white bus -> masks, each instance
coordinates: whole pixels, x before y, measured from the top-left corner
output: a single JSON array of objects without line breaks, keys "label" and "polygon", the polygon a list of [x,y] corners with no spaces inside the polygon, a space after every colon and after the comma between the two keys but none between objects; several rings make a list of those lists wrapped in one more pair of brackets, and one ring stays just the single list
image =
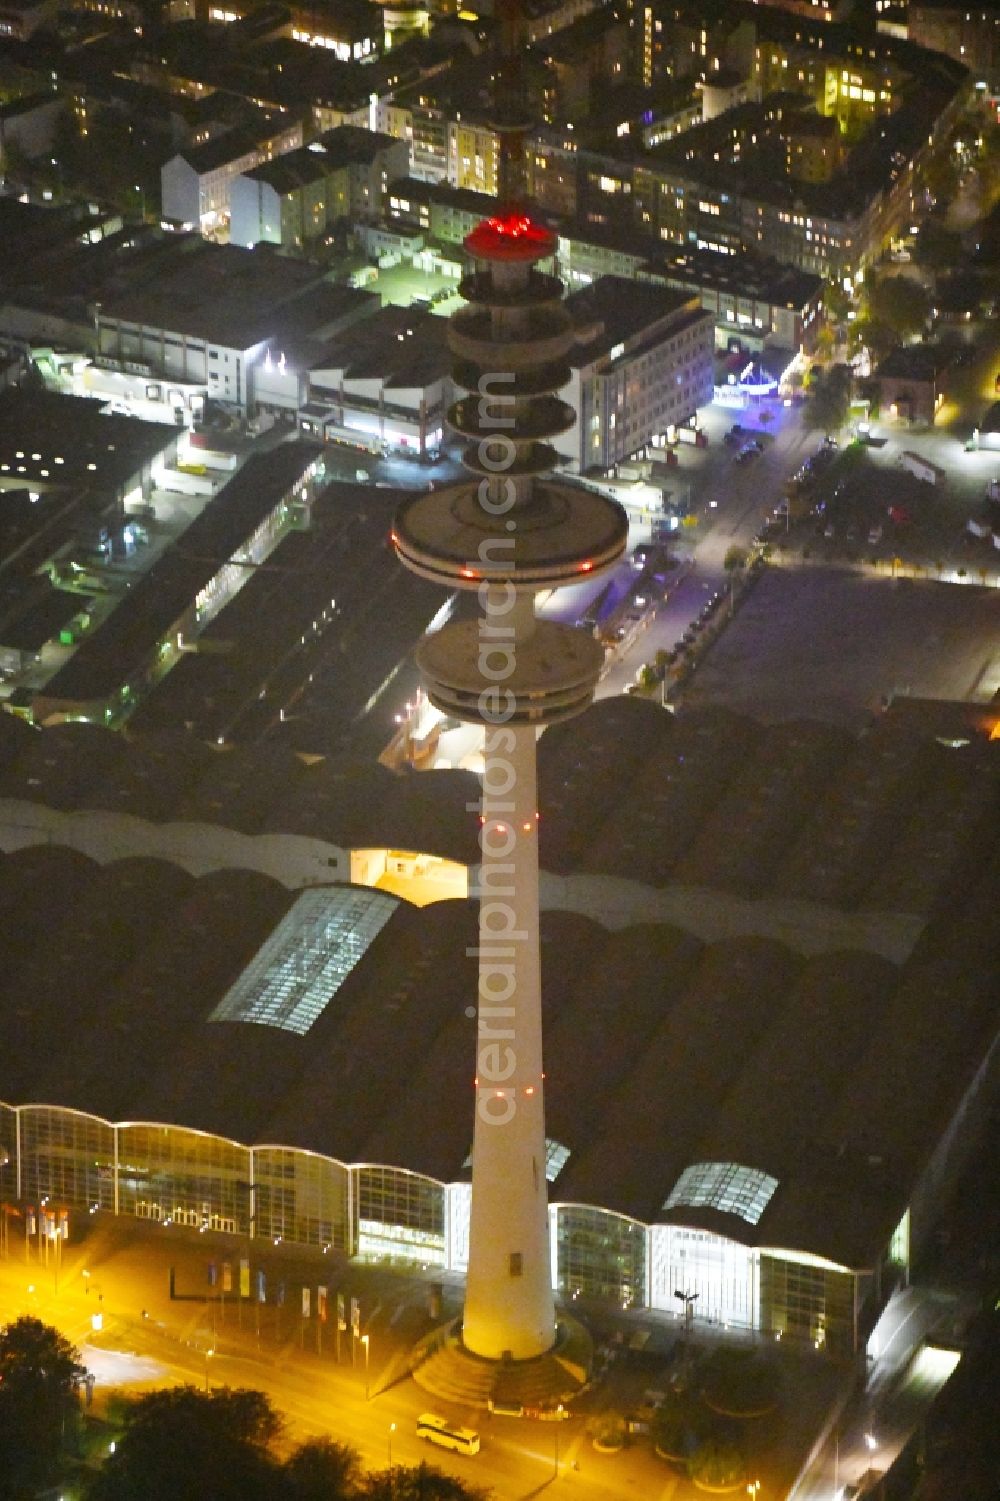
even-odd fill
[{"label": "white bus", "polygon": [[441,1416],[431,1413],[423,1413],[417,1419],[417,1436],[429,1442],[462,1454],[474,1455],[478,1453],[480,1448],[480,1435],[474,1430],[456,1425]]}]

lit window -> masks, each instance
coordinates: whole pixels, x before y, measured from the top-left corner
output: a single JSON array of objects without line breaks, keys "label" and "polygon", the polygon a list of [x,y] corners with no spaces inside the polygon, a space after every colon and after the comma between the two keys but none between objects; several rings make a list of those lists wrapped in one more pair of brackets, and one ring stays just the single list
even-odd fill
[{"label": "lit window", "polygon": [[699,1163],[688,1167],[681,1174],[664,1205],[665,1211],[676,1207],[707,1208],[737,1215],[752,1226],[758,1223],[778,1185],[778,1180],[761,1170],[732,1163]]},{"label": "lit window", "polygon": [[399,905],[395,897],[366,889],[322,888],[302,893],[212,1013],[210,1021],[236,1021],[267,1025],[304,1035],[316,1021]]}]

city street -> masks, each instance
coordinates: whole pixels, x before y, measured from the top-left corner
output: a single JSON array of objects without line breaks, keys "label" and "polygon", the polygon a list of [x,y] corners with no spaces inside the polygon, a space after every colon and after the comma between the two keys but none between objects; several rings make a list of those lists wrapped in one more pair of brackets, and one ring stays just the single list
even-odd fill
[{"label": "city street", "polygon": [[[249,1299],[234,1307],[240,1245],[231,1239],[101,1217],[46,1264],[33,1243],[27,1261],[18,1231],[12,1232],[9,1256],[0,1260],[0,1320],[30,1314],[56,1326],[76,1344],[95,1379],[94,1411],[103,1415],[111,1391],[136,1393],[169,1384],[249,1386],[267,1393],[286,1422],[285,1446],[322,1433],[354,1446],[368,1469],[426,1461],[494,1491],[495,1501],[523,1501],[547,1491],[587,1501],[641,1497],[645,1501],[694,1501],[699,1492],[655,1456],[648,1437],[638,1436],[619,1454],[598,1454],[587,1436],[587,1416],[608,1407],[634,1412],[647,1387],[664,1387],[677,1349],[677,1322],[670,1316],[593,1309],[596,1340],[636,1337],[646,1349],[635,1365],[621,1358],[564,1423],[532,1422],[449,1408],[448,1416],[481,1431],[482,1451],[474,1459],[427,1447],[414,1433],[418,1413],[440,1407],[406,1375],[405,1353],[427,1327],[430,1278],[416,1271],[353,1264],[293,1248],[253,1243],[252,1271],[265,1270],[270,1301],[261,1307]],[[763,1481],[764,1500],[787,1494],[797,1473],[796,1501],[830,1501],[837,1484],[852,1482],[876,1462],[882,1468],[901,1447],[956,1363],[949,1346],[970,1314],[969,1301],[927,1290],[907,1289],[891,1301],[870,1343],[868,1384],[851,1395],[851,1369],[790,1345],[773,1352],[784,1372],[785,1401],[779,1424],[763,1434],[750,1458]],[[343,1331],[337,1360],[336,1294],[340,1292],[349,1318],[351,1297],[358,1298],[362,1341]],[[308,1320],[301,1316],[301,1286],[314,1286],[326,1278],[329,1320],[320,1327],[313,1296]],[[444,1284],[444,1316],[458,1311],[461,1283],[452,1276]],[[806,1466],[807,1450],[829,1412],[827,1440]],[[721,1333],[698,1327],[696,1345],[711,1345]],[[211,1294],[205,1282],[210,1261],[221,1273]],[[273,1301],[280,1278],[288,1293],[281,1307]],[[223,1295],[225,1264],[233,1274],[228,1296]],[[168,1279],[173,1268],[177,1297],[170,1299]]]},{"label": "city street", "polygon": [[[61,1267],[22,1260],[21,1243],[13,1236],[10,1259],[0,1260],[0,1320],[30,1314],[56,1326],[82,1350],[84,1362],[96,1377],[95,1410],[102,1413],[110,1389],[138,1392],[169,1384],[249,1386],[267,1393],[284,1418],[288,1445],[324,1433],[355,1447],[369,1469],[426,1461],[464,1480],[493,1487],[496,1501],[526,1501],[555,1483],[582,1501],[605,1497],[682,1498],[689,1493],[644,1444],[619,1455],[598,1455],[589,1444],[581,1418],[555,1424],[491,1417],[469,1410],[448,1415],[481,1430],[482,1450],[474,1459],[427,1446],[415,1435],[416,1416],[436,1405],[407,1376],[397,1354],[408,1347],[428,1291],[428,1282],[399,1273],[313,1262],[311,1276],[323,1275],[361,1300],[363,1331],[369,1334],[367,1371],[362,1341],[352,1344],[350,1329],[341,1335],[341,1363],[334,1360],[335,1304],[332,1294],[322,1357],[316,1354],[316,1320],[305,1326],[298,1313],[298,1286],[284,1309],[264,1308],[261,1338],[254,1332],[255,1305],[245,1301],[238,1326],[233,1300],[211,1303],[192,1293],[175,1302],[167,1296],[167,1265],[176,1264],[178,1289],[203,1284],[207,1258],[236,1258],[233,1244],[157,1235],[128,1225],[105,1223],[88,1246],[68,1246]],[[254,1267],[268,1250],[254,1246]],[[93,1329],[95,1312],[104,1327]]]}]

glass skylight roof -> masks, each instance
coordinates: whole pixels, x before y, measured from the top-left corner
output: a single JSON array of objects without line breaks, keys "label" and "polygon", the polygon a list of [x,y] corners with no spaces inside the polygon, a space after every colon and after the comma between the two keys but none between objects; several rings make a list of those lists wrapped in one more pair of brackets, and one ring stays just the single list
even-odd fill
[{"label": "glass skylight roof", "polygon": [[664,1205],[664,1211],[678,1207],[707,1208],[737,1215],[750,1225],[757,1225],[778,1185],[778,1180],[763,1171],[733,1163],[699,1163],[687,1167],[681,1174]]},{"label": "glass skylight roof", "polygon": [[[553,1182],[567,1162],[571,1154],[569,1148],[552,1138],[545,1138],[546,1153],[545,1174],[547,1182]],[[473,1157],[471,1148],[462,1168],[471,1168]]]},{"label": "glass skylight roof", "polygon": [[399,905],[397,898],[371,889],[319,888],[303,891],[208,1019],[212,1021],[238,1021],[272,1026],[301,1035],[307,1033]]},{"label": "glass skylight roof", "polygon": [[564,1167],[570,1156],[570,1149],[554,1139],[546,1138],[546,1164],[545,1173],[547,1182],[553,1182]]}]

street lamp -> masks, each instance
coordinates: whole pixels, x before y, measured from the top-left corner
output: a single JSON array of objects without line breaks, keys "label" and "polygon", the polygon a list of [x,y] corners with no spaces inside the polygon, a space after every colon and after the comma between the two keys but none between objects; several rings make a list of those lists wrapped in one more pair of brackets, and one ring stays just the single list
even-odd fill
[{"label": "street lamp", "polygon": [[365,1351],[365,1400],[369,1401],[369,1365],[370,1335],[366,1333],[359,1337]]},{"label": "street lamp", "polygon": [[392,1437],[396,1429],[396,1424],[393,1422],[389,1424],[387,1439],[387,1453],[390,1495],[392,1486]]},{"label": "street lamp", "polygon": [[205,1353],[205,1390],[207,1393],[210,1389],[209,1372],[209,1361],[215,1352],[213,1347],[207,1347]]},{"label": "street lamp", "polygon": [[689,1366],[692,1354],[691,1343],[691,1337],[693,1321],[693,1306],[699,1295],[697,1292],[686,1292],[682,1290],[674,1290],[674,1297],[682,1302],[684,1310],[684,1345],[683,1362],[686,1371]]}]

